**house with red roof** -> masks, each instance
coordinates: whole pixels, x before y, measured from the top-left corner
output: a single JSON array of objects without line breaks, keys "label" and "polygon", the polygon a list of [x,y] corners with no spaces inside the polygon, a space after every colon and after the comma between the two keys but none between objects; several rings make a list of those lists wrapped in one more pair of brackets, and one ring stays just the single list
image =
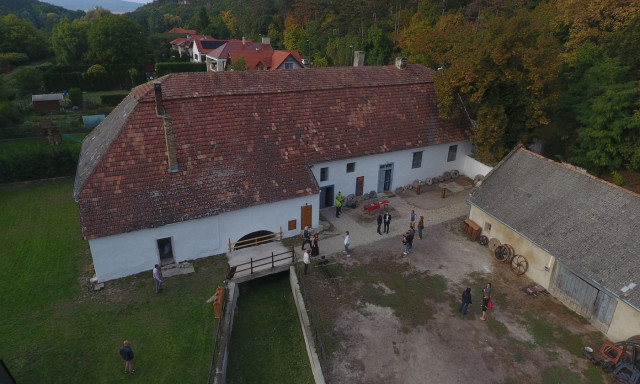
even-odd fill
[{"label": "house with red roof", "polygon": [[[189,36],[175,39],[170,42],[172,49],[178,51],[180,57],[186,55],[190,57],[192,62],[194,59],[193,54],[194,46],[195,41],[206,41],[206,42],[213,41],[220,41],[214,39],[210,36],[202,35],[191,35]],[[200,42],[200,50],[205,50],[209,44],[205,43],[204,46]],[[195,61],[199,61],[200,57],[199,51],[196,57],[198,60]],[[211,49],[207,49],[205,53],[211,51]],[[224,43],[224,41],[220,42]]]},{"label": "house with red roof", "polygon": [[432,70],[418,65],[406,65],[406,59],[395,66],[334,67],[292,71],[255,71],[174,73],[137,87],[83,140],[74,189],[74,199],[78,203],[83,237],[88,240],[98,281],[104,281],[150,270],[155,263],[179,262],[227,252],[228,245],[257,232],[282,232],[285,237],[296,235],[306,226],[318,226],[320,209],[332,205],[335,193],[362,195],[370,191],[382,192],[454,169],[463,171],[473,147],[467,138],[472,124],[462,107],[448,121],[439,117]]}]

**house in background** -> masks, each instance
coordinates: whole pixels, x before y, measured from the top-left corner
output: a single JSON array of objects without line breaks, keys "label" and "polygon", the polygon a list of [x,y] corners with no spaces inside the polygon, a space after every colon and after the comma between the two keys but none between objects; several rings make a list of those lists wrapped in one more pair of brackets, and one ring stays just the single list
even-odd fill
[{"label": "house in background", "polygon": [[235,57],[245,56],[247,63],[250,68],[258,62],[259,58],[270,57],[274,51],[270,44],[270,39],[267,37],[263,37],[260,43],[254,42],[243,37],[243,40],[229,40],[224,44],[206,54],[207,71],[221,72],[226,70],[228,63],[231,58],[232,51]]},{"label": "house in background", "polygon": [[640,333],[640,237],[637,232],[640,227],[640,195],[628,191],[564,164],[557,163],[518,146],[497,165],[471,194],[469,218],[481,226],[483,234],[489,238],[495,238],[514,247],[516,254],[525,255],[529,264],[526,274],[570,308],[587,319],[612,340],[621,341]]},{"label": "house in background", "polygon": [[256,233],[283,231],[285,237],[299,234],[302,227],[318,225],[320,207],[331,206],[337,192],[360,195],[364,192],[388,190],[455,169],[465,173],[472,147],[467,137],[472,124],[461,106],[452,120],[439,119],[432,70],[400,60],[396,66],[374,67],[341,67],[288,71],[254,71],[175,73],[137,87],[83,141],[73,195],[79,205],[82,233],[89,243],[98,280],[104,281],[148,270],[156,263],[179,262],[226,252],[228,243],[251,237]]},{"label": "house in background", "polygon": [[[244,58],[247,70],[272,70],[295,69],[299,69],[304,68],[301,58],[297,50],[272,50],[262,51],[258,50],[254,51],[235,50],[229,52],[227,58],[225,65],[231,65],[236,58]],[[207,65],[207,71],[212,71],[212,67],[217,67]]]},{"label": "house in background", "polygon": [[[186,56],[190,57],[192,62],[194,60],[192,56],[194,47],[194,42],[199,41],[220,41],[214,39],[210,36],[202,35],[188,35],[190,36],[177,38],[170,42],[172,49],[178,52],[180,58],[181,57]],[[196,56],[199,58],[199,55]]]}]

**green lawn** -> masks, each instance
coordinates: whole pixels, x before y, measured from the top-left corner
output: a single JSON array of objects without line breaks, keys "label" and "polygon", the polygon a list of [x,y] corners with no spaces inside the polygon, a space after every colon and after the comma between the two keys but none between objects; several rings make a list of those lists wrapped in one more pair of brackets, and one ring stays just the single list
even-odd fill
[{"label": "green lawn", "polygon": [[227,384],[249,384],[258,383],[299,384],[314,383],[309,361],[290,285],[288,271],[239,284],[239,295],[230,343]]},{"label": "green lawn", "polygon": [[87,243],[81,239],[77,205],[72,199],[73,177],[56,181],[13,184],[0,187],[0,261],[0,354],[18,383],[110,383],[124,379],[124,364],[117,352],[122,340],[129,339],[135,354],[136,374],[126,379],[143,383],[206,383],[211,355],[215,325],[212,305],[204,303],[213,293],[224,277],[226,262],[223,257],[212,257],[194,262],[196,273],[167,279],[162,294],[155,294],[150,272],[107,283],[105,291],[86,293],[84,282],[92,273],[91,260]]}]

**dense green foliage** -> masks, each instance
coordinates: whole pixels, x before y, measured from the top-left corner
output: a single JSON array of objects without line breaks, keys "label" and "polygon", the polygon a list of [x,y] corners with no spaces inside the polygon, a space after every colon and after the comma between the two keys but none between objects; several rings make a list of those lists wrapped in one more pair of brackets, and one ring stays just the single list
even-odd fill
[{"label": "dense green foliage", "polygon": [[[147,273],[107,283],[103,292],[87,292],[85,283],[92,275],[91,259],[87,242],[81,238],[77,204],[72,200],[73,177],[62,180],[8,185],[0,187],[0,240],[3,246],[0,252],[3,267],[0,271],[0,354],[18,383],[114,383],[126,379],[143,383],[200,383],[208,377],[216,321],[213,317],[213,307],[206,302],[224,278],[226,263],[224,257],[213,257],[194,261],[195,273],[165,279],[163,294],[155,294],[150,268]],[[135,355],[137,373],[132,377],[123,376],[124,364],[117,351],[124,339],[130,339]]]},{"label": "dense green foliage", "polygon": [[73,175],[76,171],[81,144],[64,140],[61,146],[48,146],[42,141],[37,145],[24,148],[17,152],[13,151],[9,152],[4,151],[0,152],[0,183],[41,179],[56,177]]},{"label": "dense green foliage", "polygon": [[119,104],[127,95],[128,94],[109,94],[107,95],[101,95],[100,98],[101,104],[104,105],[115,106]]}]

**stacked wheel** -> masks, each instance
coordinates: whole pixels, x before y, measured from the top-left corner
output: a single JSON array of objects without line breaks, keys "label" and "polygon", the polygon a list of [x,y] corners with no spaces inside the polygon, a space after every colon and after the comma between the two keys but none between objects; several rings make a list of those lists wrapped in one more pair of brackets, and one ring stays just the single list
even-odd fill
[{"label": "stacked wheel", "polygon": [[493,255],[496,259],[497,261],[502,262],[507,262],[510,258],[511,254],[511,250],[509,246],[506,244],[499,244],[493,251]]},{"label": "stacked wheel", "polygon": [[489,243],[489,239],[484,235],[480,235],[477,240],[480,245],[487,246]]},{"label": "stacked wheel", "polygon": [[528,262],[526,258],[522,255],[516,255],[512,258],[511,263],[511,270],[517,275],[522,275],[527,272],[528,266]]}]

